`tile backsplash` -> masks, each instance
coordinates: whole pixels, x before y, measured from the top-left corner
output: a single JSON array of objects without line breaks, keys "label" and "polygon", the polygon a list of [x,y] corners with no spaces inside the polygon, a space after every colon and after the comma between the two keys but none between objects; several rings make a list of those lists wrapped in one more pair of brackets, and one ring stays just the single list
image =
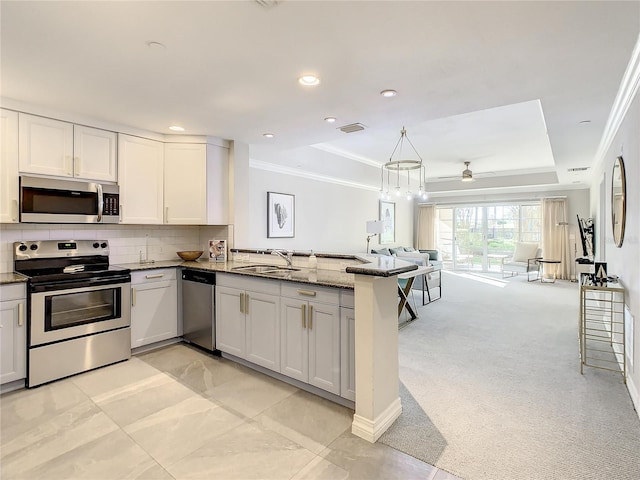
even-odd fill
[{"label": "tile backsplash", "polygon": [[0,229],[0,272],[13,272],[13,242],[20,241],[49,240],[108,240],[110,247],[110,264],[136,263],[148,255],[148,259],[157,261],[178,259],[176,252],[186,250],[208,250],[208,240],[213,239],[226,239],[229,247],[229,228],[225,226],[140,225],[30,224],[1,224]]}]

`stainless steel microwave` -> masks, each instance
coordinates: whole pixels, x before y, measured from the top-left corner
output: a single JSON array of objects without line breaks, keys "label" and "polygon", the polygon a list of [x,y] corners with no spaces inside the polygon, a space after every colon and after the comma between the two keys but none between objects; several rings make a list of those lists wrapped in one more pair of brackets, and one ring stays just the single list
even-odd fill
[{"label": "stainless steel microwave", "polygon": [[31,223],[118,223],[120,214],[119,186],[115,185],[59,179],[24,176],[20,176],[20,222]]}]

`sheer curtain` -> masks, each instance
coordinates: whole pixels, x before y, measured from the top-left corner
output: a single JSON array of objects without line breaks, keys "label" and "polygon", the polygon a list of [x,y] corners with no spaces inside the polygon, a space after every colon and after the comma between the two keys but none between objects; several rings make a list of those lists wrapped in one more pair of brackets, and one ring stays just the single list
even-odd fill
[{"label": "sheer curtain", "polygon": [[435,205],[419,205],[418,209],[416,235],[416,249],[436,249],[435,232]]},{"label": "sheer curtain", "polygon": [[546,198],[542,200],[542,255],[544,259],[555,260],[560,260],[560,264],[557,269],[557,278],[562,279],[570,279],[571,266],[570,264],[571,260],[569,242],[569,226],[567,220],[566,203],[565,199]]}]

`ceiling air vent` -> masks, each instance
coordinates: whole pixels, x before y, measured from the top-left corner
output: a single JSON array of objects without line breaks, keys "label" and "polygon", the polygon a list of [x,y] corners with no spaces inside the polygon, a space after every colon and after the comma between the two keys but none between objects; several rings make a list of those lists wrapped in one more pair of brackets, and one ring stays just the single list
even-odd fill
[{"label": "ceiling air vent", "polygon": [[345,133],[351,133],[364,130],[365,128],[364,124],[358,123],[353,123],[355,124],[351,124],[340,127],[338,129]]},{"label": "ceiling air vent", "polygon": [[567,171],[570,172],[581,172],[586,171],[591,167],[576,167],[574,168],[568,168]]}]

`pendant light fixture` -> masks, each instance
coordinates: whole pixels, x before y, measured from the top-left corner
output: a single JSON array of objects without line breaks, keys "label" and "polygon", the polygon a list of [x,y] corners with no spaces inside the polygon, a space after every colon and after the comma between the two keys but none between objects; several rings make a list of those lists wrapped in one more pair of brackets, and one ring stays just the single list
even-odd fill
[{"label": "pendant light fixture", "polygon": [[[388,161],[381,166],[381,177],[380,198],[385,199],[391,198],[390,189],[394,190],[397,198],[404,194],[408,200],[411,200],[415,195],[425,200],[427,196],[425,189],[426,181],[426,171],[421,157],[407,136],[405,128],[403,126],[400,137]],[[403,158],[403,149],[405,140],[410,145],[414,152],[417,159],[411,159]],[[411,171],[419,170],[419,184],[416,191],[412,191],[411,178]],[[406,172],[406,184],[407,188],[406,192],[402,192],[405,182],[404,176]],[[394,161],[394,155],[398,154]]]}]

